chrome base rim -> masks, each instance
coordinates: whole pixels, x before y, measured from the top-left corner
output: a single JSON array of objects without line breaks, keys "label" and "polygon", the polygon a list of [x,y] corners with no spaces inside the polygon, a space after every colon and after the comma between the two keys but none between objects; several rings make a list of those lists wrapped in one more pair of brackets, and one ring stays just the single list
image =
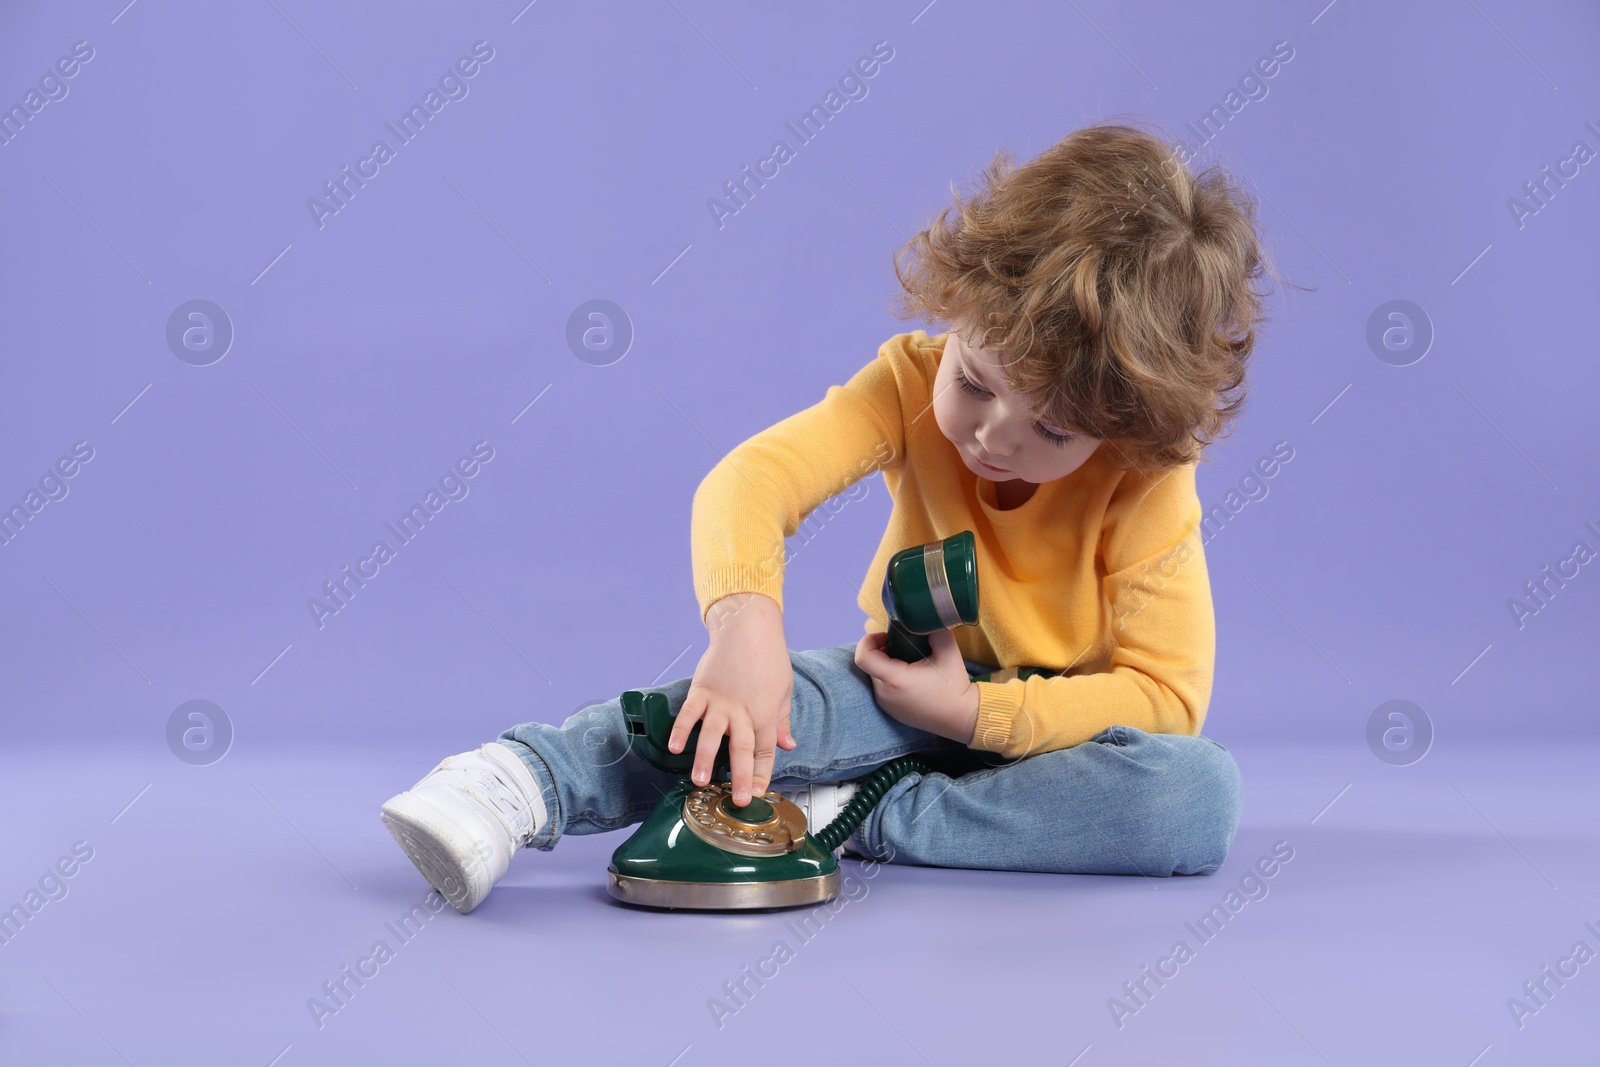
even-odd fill
[{"label": "chrome base rim", "polygon": [[814,877],[761,882],[716,883],[657,880],[619,874],[608,868],[608,890],[611,896],[624,902],[658,908],[719,910],[773,908],[825,902],[839,894],[840,874],[838,870]]}]

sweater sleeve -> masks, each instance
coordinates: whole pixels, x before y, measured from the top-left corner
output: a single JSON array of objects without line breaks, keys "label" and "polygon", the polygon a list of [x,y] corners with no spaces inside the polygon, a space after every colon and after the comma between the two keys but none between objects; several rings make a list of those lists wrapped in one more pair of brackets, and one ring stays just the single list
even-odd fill
[{"label": "sweater sleeve", "polygon": [[1200,530],[1201,510],[1195,488],[1195,462],[1147,478],[1132,472],[1124,476],[1108,505],[1099,543],[1106,569],[1102,584],[1114,645],[1106,671],[978,683],[981,705],[970,747],[1012,758],[1078,745],[1116,723],[1152,733],[1200,734],[1212,690],[1216,638],[1212,599]]},{"label": "sweater sleeve", "polygon": [[743,441],[712,468],[695,492],[691,521],[692,578],[703,621],[714,601],[737,592],[757,592],[774,599],[781,606],[786,541],[815,508],[870,473],[903,463],[905,426],[903,406],[922,407],[927,387],[916,363],[918,339],[914,333],[897,335],[881,346],[877,357],[854,374],[844,386],[830,386],[822,400]]}]

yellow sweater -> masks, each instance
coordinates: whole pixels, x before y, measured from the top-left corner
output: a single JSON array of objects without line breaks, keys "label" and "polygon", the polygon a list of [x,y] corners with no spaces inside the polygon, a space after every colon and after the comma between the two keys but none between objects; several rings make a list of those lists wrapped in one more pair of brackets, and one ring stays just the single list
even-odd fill
[{"label": "yellow sweater", "polygon": [[1038,486],[1030,500],[1008,511],[997,508],[994,483],[970,472],[931,414],[931,390],[946,338],[919,331],[894,336],[844,386],[831,386],[820,402],[747,439],[712,468],[694,495],[691,530],[693,579],[703,618],[714,600],[738,592],[762,592],[782,605],[784,545],[813,509],[879,468],[894,502],[888,527],[857,594],[868,632],[888,629],[880,592],[888,559],[896,551],[973,530],[980,592],[978,624],[954,629],[963,658],[1001,668],[1040,666],[1060,674],[980,683],[980,708],[970,747],[1014,758],[1080,744],[1115,723],[1154,733],[1200,734],[1214,681],[1215,627],[1193,462],[1148,478],[1115,468],[1113,445],[1104,442],[1073,474]]}]

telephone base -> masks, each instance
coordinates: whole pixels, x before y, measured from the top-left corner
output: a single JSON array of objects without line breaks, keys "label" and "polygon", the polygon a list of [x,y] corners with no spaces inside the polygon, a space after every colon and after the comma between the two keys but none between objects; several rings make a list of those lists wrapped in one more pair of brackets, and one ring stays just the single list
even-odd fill
[{"label": "telephone base", "polygon": [[621,874],[608,868],[608,890],[611,896],[624,902],[659,908],[720,910],[774,908],[824,902],[840,893],[840,872],[836,869],[822,875],[765,882],[696,882],[653,879]]}]

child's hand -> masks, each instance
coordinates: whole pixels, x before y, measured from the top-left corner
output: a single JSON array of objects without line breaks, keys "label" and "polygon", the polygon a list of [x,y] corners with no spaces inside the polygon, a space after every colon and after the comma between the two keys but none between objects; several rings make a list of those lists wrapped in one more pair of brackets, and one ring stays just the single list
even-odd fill
[{"label": "child's hand", "polygon": [[865,634],[856,648],[855,663],[872,677],[875,699],[882,710],[896,720],[969,746],[976,726],[980,692],[968,675],[955,636],[946,629],[930,634],[931,658],[909,664],[890,656],[885,650],[887,636],[883,631]]},{"label": "child's hand", "polygon": [[756,592],[727,596],[714,603],[707,617],[710,645],[697,666],[688,694],[676,717],[668,742],[669,751],[680,752],[695,722],[703,720],[691,777],[699,785],[706,785],[724,732],[729,736],[729,758],[734,803],[742,805],[768,790],[777,744],[791,751],[797,744],[789,730],[794,676],[783,629],[781,609],[774,600]]}]

